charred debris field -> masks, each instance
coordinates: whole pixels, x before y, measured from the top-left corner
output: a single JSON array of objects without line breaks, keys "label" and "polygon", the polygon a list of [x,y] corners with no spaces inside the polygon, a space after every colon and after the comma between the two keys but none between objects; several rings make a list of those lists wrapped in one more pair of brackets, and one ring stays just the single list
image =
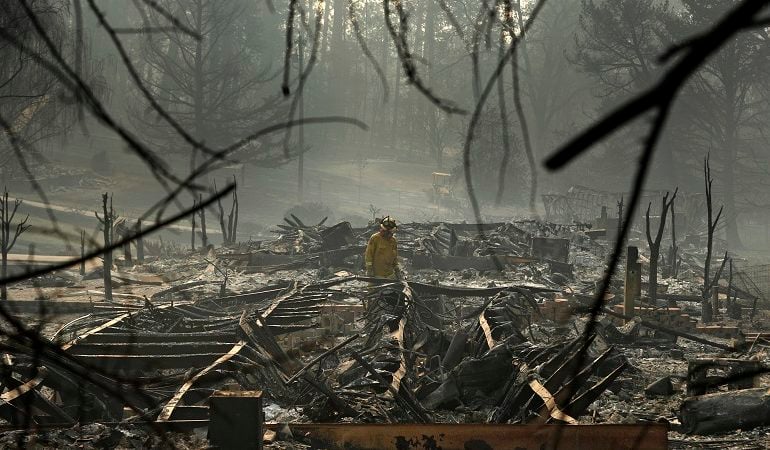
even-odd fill
[{"label": "charred debris field", "polygon": [[764,299],[769,267],[733,258],[713,287],[711,320],[703,321],[703,249],[690,239],[679,246],[675,265],[664,262],[654,303],[648,293],[648,252],[641,233],[631,233],[627,259],[612,281],[591,327],[587,328],[613,230],[601,216],[596,224],[563,225],[533,220],[479,225],[437,222],[400,224],[397,232],[401,280],[362,276],[366,243],[379,225],[353,229],[348,222],[309,225],[294,215],[275,227],[273,238],[190,251],[177,247],[144,249],[141,260],[129,250],[113,260],[111,301],[104,301],[102,265],[61,270],[22,285],[21,290],[36,290],[39,300],[6,300],[6,309],[41,333],[39,337],[20,334],[12,323],[4,323],[2,445],[85,448],[155,446],[194,448],[262,445],[266,448],[508,448],[506,443],[519,442],[522,448],[595,444],[603,448],[760,448],[767,442],[769,404],[765,388],[770,328]]},{"label": "charred debris field", "polygon": [[770,2],[753,0],[259,0],[0,0],[0,448],[158,448],[407,450],[568,449],[753,449],[770,447],[770,132]]}]

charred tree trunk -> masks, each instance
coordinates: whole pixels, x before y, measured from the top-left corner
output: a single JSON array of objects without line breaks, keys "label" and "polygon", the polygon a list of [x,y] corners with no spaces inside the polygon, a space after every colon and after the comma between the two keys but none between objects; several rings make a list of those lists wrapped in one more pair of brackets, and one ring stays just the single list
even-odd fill
[{"label": "charred tree trunk", "polygon": [[[28,214],[24,220],[17,224],[15,228],[12,237],[11,235],[12,223],[18,209],[22,202],[21,200],[15,198],[13,208],[10,207],[7,189],[5,190],[0,198],[0,250],[1,254],[0,271],[0,275],[4,280],[7,276],[8,256],[10,251],[14,246],[19,236],[31,227],[26,224],[29,218]],[[7,286],[3,282],[0,286],[0,300],[7,300]]]},{"label": "charred tree trunk", "polygon": [[95,213],[103,228],[103,236],[105,252],[103,258],[103,277],[105,300],[112,300],[111,270],[112,262],[112,252],[109,248],[112,243],[112,236],[114,219],[115,219],[111,196],[107,193],[102,194],[103,206],[103,217],[99,217],[99,213]]},{"label": "charred tree trunk", "polygon": [[710,269],[713,246],[713,239],[715,230],[723,210],[721,206],[715,218],[713,218],[713,209],[712,186],[713,180],[710,174],[710,168],[709,157],[707,156],[705,161],[704,170],[704,176],[706,193],[707,209],[707,251],[704,266],[704,284],[702,292],[702,319],[704,323],[708,323],[712,321],[713,317],[713,312],[710,301],[711,297],[711,289],[717,280],[712,281],[710,278]]},{"label": "charred tree trunk", "polygon": [[[223,245],[229,245],[230,241],[227,228],[225,224],[224,215],[224,211],[221,203],[221,199],[217,197],[218,215],[218,219],[220,227],[223,237]],[[217,192],[216,183],[214,183],[214,189],[215,193]]]},{"label": "charred tree trunk", "polygon": [[648,292],[652,305],[656,305],[657,295],[657,283],[658,275],[657,271],[660,254],[660,250],[662,238],[664,232],[666,219],[669,209],[672,205],[676,197],[678,191],[678,187],[668,201],[668,191],[664,196],[662,200],[660,219],[657,232],[654,240],[651,235],[650,224],[650,215],[651,201],[648,205],[646,216],[646,235],[650,251],[649,275]]},{"label": "charred tree trunk", "polygon": [[671,230],[672,244],[669,250],[669,254],[668,258],[669,264],[669,276],[676,278],[678,275],[679,265],[678,248],[676,238],[675,205],[672,200],[671,209]]},{"label": "charred tree trunk", "polygon": [[770,396],[766,388],[754,388],[710,394],[688,398],[682,403],[679,414],[685,432],[689,434],[707,434],[732,431],[740,429],[745,430],[770,424]]},{"label": "charred tree trunk", "polygon": [[234,176],[233,179],[235,188],[232,193],[232,197],[233,201],[230,212],[228,216],[228,222],[227,227],[230,244],[234,244],[236,243],[239,208],[237,193],[237,184]]}]

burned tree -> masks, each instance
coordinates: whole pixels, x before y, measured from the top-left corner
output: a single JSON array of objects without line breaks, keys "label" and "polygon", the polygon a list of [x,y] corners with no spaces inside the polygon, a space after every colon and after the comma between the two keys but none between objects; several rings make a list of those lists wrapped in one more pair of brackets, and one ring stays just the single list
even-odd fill
[{"label": "burned tree", "polygon": [[[7,188],[0,199],[0,249],[2,252],[2,263],[0,275],[5,279],[7,277],[8,255],[20,235],[29,229],[32,225],[27,225],[29,214],[20,222],[13,226],[13,220],[22,201],[19,199],[14,199],[12,209],[10,205]],[[0,300],[7,300],[7,286],[3,282],[0,286]],[[13,236],[10,235],[13,228]]]},{"label": "burned tree", "polygon": [[[201,232],[200,231],[201,240],[201,244],[204,251],[208,246],[208,240],[206,226],[205,208],[200,208],[197,213],[199,215]],[[199,194],[199,198],[198,203],[200,206],[203,202],[202,194]],[[193,224],[193,236],[194,234],[194,222]],[[194,246],[194,240],[193,242],[193,248]]]},{"label": "burned tree", "polygon": [[[221,203],[221,199],[217,199],[220,229],[223,235],[223,241],[224,245],[230,245],[235,244],[236,240],[237,227],[239,207],[237,193],[237,183],[233,175],[233,184],[234,188],[232,192],[232,204],[226,223],[225,220],[225,216],[223,207]],[[216,183],[213,187],[216,193]]]},{"label": "burned tree", "polygon": [[666,264],[664,266],[664,277],[677,277],[679,270],[680,262],[678,253],[679,249],[676,238],[676,225],[675,206],[674,199],[672,199],[670,208],[671,216],[671,245],[668,252],[668,256],[666,260]]},{"label": "burned tree", "polygon": [[672,206],[678,191],[678,187],[669,200],[669,193],[667,192],[662,199],[660,220],[654,241],[651,235],[650,214],[650,210],[652,202],[648,202],[648,207],[646,213],[646,236],[650,251],[649,275],[648,292],[652,305],[656,305],[657,296],[658,262],[660,255],[660,250],[662,238],[664,232],[667,215],[669,210]]},{"label": "burned tree", "polygon": [[[232,192],[232,197],[233,201],[230,213],[228,217],[228,236],[231,244],[234,244],[236,242],[237,234],[237,230],[239,211],[239,207],[237,193],[237,186]],[[235,184],[235,176],[234,178],[234,186]]]},{"label": "burned tree", "polygon": [[115,220],[117,216],[114,212],[112,201],[112,196],[105,192],[102,196],[103,207],[102,218],[97,211],[95,215],[98,220],[103,231],[103,238],[105,251],[103,257],[103,274],[105,299],[112,301],[112,282],[111,278],[112,256],[112,251],[110,247],[113,241],[113,232]]},{"label": "burned tree", "polygon": [[[714,312],[711,305],[711,290],[717,283],[722,270],[721,267],[713,280],[710,277],[710,269],[712,254],[714,233],[723,210],[721,206],[714,219],[713,214],[713,206],[711,169],[708,154],[704,163],[704,175],[707,210],[707,247],[706,258],[704,264],[704,283],[702,291],[702,319],[704,323],[711,322]],[[725,261],[727,258],[727,254],[725,254]],[[724,260],[721,266],[724,267]]]}]

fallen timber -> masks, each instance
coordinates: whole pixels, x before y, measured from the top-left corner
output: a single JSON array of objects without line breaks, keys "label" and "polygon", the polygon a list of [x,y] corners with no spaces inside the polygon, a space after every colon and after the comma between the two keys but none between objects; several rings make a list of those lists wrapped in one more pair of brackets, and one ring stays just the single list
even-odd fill
[{"label": "fallen timber", "polygon": [[770,424],[770,394],[766,388],[755,388],[709,394],[687,398],[680,407],[679,415],[682,421],[683,431],[693,434],[710,434],[740,429],[749,429]]}]

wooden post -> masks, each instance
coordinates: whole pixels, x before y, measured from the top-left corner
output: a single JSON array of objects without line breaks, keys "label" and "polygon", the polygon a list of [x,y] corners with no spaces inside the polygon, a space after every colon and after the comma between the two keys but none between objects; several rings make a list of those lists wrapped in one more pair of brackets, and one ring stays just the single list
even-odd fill
[{"label": "wooden post", "polygon": [[640,296],[641,288],[641,266],[638,262],[638,248],[630,245],[627,249],[627,256],[625,280],[624,293],[624,315],[634,317],[635,313],[634,309],[637,298]]},{"label": "wooden post", "polygon": [[262,391],[215,391],[210,398],[210,420],[208,432],[208,438],[214,448],[229,449],[263,449],[263,422]]}]

